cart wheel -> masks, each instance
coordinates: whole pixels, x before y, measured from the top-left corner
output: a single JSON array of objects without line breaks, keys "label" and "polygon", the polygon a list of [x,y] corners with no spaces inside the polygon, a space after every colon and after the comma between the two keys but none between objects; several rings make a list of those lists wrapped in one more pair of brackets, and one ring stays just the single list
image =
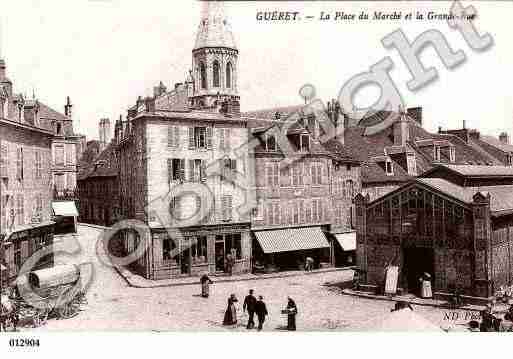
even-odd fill
[{"label": "cart wheel", "polygon": [[64,319],[68,319],[74,317],[78,312],[78,308],[70,303],[65,305],[60,308],[59,309],[58,311],[60,318]]}]

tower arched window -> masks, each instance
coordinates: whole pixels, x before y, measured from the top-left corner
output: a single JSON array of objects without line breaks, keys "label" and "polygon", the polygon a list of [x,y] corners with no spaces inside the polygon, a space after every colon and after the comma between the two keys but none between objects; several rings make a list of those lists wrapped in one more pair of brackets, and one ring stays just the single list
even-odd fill
[{"label": "tower arched window", "polygon": [[206,89],[207,87],[207,79],[206,68],[204,63],[201,63],[200,65],[200,69],[201,87],[202,89]]},{"label": "tower arched window", "polygon": [[226,86],[227,88],[231,88],[232,86],[232,64],[230,63],[229,62],[226,66]]},{"label": "tower arched window", "polygon": [[218,61],[214,61],[213,66],[213,86],[216,87],[220,87],[220,68],[219,63]]}]

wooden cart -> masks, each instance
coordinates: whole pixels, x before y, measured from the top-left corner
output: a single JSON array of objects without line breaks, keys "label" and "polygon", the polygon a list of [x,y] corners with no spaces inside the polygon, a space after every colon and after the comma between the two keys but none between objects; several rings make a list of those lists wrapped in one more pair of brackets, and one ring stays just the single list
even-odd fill
[{"label": "wooden cart", "polygon": [[17,281],[17,286],[19,293],[17,300],[17,306],[20,319],[23,321],[24,313],[28,316],[36,316],[37,323],[46,321],[49,316],[54,316],[60,319],[65,319],[73,317],[78,313],[81,304],[85,304],[86,300],[85,295],[82,290],[80,278],[80,268],[76,265],[59,265],[51,268],[34,271],[19,277]]}]

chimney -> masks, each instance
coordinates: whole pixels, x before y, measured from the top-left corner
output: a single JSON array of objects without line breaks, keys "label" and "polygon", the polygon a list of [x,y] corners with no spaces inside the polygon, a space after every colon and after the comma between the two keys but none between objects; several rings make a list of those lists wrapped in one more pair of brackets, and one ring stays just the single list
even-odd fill
[{"label": "chimney", "polygon": [[65,116],[71,119],[72,115],[72,106],[71,101],[69,96],[67,96],[66,103],[64,107]]},{"label": "chimney", "polygon": [[6,79],[6,63],[4,59],[0,58],[0,82],[4,82]]},{"label": "chimney", "polygon": [[146,97],[144,101],[145,105],[145,111],[148,112],[152,113],[155,112],[155,98],[150,97]]},{"label": "chimney", "polygon": [[110,119],[106,118],[104,118],[100,120],[99,125],[99,133],[100,151],[103,151],[107,145],[110,141],[111,137],[111,128]]},{"label": "chimney", "polygon": [[502,132],[501,134],[500,132],[499,138],[500,142],[504,144],[509,144],[509,136],[506,132]]},{"label": "chimney", "polygon": [[139,107],[141,107],[144,101],[142,97],[140,96],[139,95],[136,101],[136,112],[140,111],[139,110]]},{"label": "chimney", "polygon": [[161,96],[166,93],[167,89],[163,83],[164,82],[160,81],[159,85],[154,87],[153,90],[153,97],[156,98]]},{"label": "chimney", "polygon": [[438,134],[441,134],[442,132],[442,128],[440,125],[438,128]]},{"label": "chimney", "polygon": [[463,120],[462,128],[465,129],[466,129],[466,122],[467,121]]},{"label": "chimney", "polygon": [[400,116],[399,120],[393,123],[393,140],[395,146],[405,146],[409,138],[409,124],[405,112],[400,107],[398,116]]}]

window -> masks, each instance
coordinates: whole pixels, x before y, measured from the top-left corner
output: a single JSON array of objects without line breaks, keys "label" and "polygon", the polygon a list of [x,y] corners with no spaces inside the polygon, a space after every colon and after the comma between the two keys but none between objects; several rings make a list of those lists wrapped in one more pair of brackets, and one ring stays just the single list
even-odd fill
[{"label": "window", "polygon": [[450,149],[450,162],[452,163],[456,161],[455,156],[455,147],[451,146]]},{"label": "window", "polygon": [[507,166],[512,166],[513,164],[513,155],[510,153],[508,153],[506,159]]},{"label": "window", "polygon": [[18,195],[17,198],[16,214],[17,222],[18,225],[22,225],[25,224],[24,213],[24,199],[23,195]]},{"label": "window", "polygon": [[322,200],[320,199],[313,199],[311,203],[311,207],[312,219],[313,222],[321,222],[322,220]]},{"label": "window", "polygon": [[18,180],[22,180],[24,176],[23,171],[23,148],[19,147],[17,150],[17,154],[16,171],[16,177]]},{"label": "window", "polygon": [[393,175],[393,162],[392,164],[391,160],[387,159],[385,163],[385,170],[387,175]]},{"label": "window", "polygon": [[169,126],[168,129],[168,147],[171,148],[175,148],[179,147],[179,127],[177,126]]},{"label": "window", "polygon": [[168,261],[172,260],[172,255],[175,253],[171,253],[176,249],[176,246],[175,241],[169,238],[165,238],[162,240],[163,258],[164,261]]},{"label": "window", "polygon": [[62,174],[57,174],[55,177],[55,187],[58,192],[64,191],[65,187],[64,175]]},{"label": "window", "polygon": [[266,167],[266,169],[267,185],[271,187],[275,186],[279,186],[279,163],[277,162],[275,163],[269,163]]},{"label": "window", "polygon": [[64,146],[56,146],[55,149],[55,164],[58,166],[63,166],[64,164]]},{"label": "window", "polygon": [[207,89],[207,75],[206,68],[204,63],[200,63],[200,70],[201,88],[203,89]]},{"label": "window", "polygon": [[189,160],[189,181],[194,182],[205,182],[206,180],[206,166],[205,161],[199,159],[195,159],[193,160]]},{"label": "window", "polygon": [[42,154],[41,152],[36,150],[35,155],[35,178],[38,179],[42,179]]},{"label": "window", "polygon": [[232,86],[232,65],[229,61],[226,66],[226,86],[227,88],[231,88]]},{"label": "window", "polygon": [[227,181],[231,179],[235,174],[237,170],[237,161],[233,159],[230,159],[226,158],[221,161],[223,161],[222,168],[222,179]]},{"label": "window", "polygon": [[72,144],[66,144],[66,164],[69,165],[75,165],[76,161],[75,162],[76,156],[75,146]]},{"label": "window", "polygon": [[220,150],[225,151],[229,151],[231,147],[230,139],[231,137],[231,129],[227,128],[220,128],[218,134],[219,132],[219,144]]},{"label": "window", "polygon": [[[75,189],[76,186],[75,181],[74,173],[70,172],[69,171],[66,175],[66,184],[68,189],[71,190]],[[107,192],[106,189],[107,189],[106,187],[104,191],[105,193]]]},{"label": "window", "polygon": [[171,197],[170,205],[169,209],[171,217],[172,220],[177,221],[181,219],[181,214],[180,197],[173,197],[172,199]]},{"label": "window", "polygon": [[200,236],[190,240],[191,245],[190,249],[191,255],[191,262],[194,264],[198,264],[207,263],[207,236]]},{"label": "window", "polygon": [[5,178],[9,177],[8,176],[8,148],[5,144],[1,146],[0,153],[0,177]]},{"label": "window", "polygon": [[168,170],[168,181],[183,181],[185,176],[185,160],[183,159],[169,159],[167,160]]},{"label": "window", "polygon": [[266,151],[270,152],[274,152],[277,151],[277,145],[276,138],[273,136],[275,135],[267,134],[265,136],[265,147]]},{"label": "window", "polygon": [[189,149],[212,149],[212,127],[189,127]]},{"label": "window", "polygon": [[434,151],[434,159],[436,162],[440,162],[441,160],[441,148],[439,146],[435,146]]},{"label": "window", "polygon": [[257,205],[256,206],[254,210],[254,219],[258,221],[260,221],[264,220],[264,204],[262,199],[258,199]]},{"label": "window", "polygon": [[222,217],[223,221],[228,221],[232,220],[232,196],[230,195],[223,195],[221,200],[222,210]]},{"label": "window", "polygon": [[240,233],[235,233],[233,234],[228,234],[224,235],[224,239],[225,253],[227,254],[231,254],[236,260],[242,259],[241,235]]},{"label": "window", "polygon": [[347,196],[349,199],[353,199],[355,195],[354,192],[354,184],[352,180],[347,180],[346,183],[346,190]]},{"label": "window", "polygon": [[268,218],[268,223],[271,225],[280,224],[280,212],[281,210],[279,201],[275,203],[270,203],[268,206],[268,214],[267,212]]},{"label": "window", "polygon": [[291,169],[291,176],[292,176],[291,180],[292,186],[302,186],[303,184],[303,164],[299,163],[296,163]]},{"label": "window", "polygon": [[311,167],[311,173],[312,181],[312,185],[321,185],[322,183],[322,164],[313,164]]},{"label": "window", "polygon": [[213,64],[213,86],[216,87],[220,87],[220,70],[219,63],[216,59]]},{"label": "window", "polygon": [[298,200],[298,202],[294,204],[293,209],[293,224],[300,224],[302,218],[301,213],[305,212],[304,211],[304,201],[302,200]]},{"label": "window", "polygon": [[21,255],[21,245],[20,241],[22,241],[18,238],[16,238],[14,244],[14,263],[18,271],[19,270],[20,270],[22,264]]},{"label": "window", "polygon": [[300,151],[302,152],[306,152],[310,151],[310,136],[307,134],[304,134],[300,135]]}]

